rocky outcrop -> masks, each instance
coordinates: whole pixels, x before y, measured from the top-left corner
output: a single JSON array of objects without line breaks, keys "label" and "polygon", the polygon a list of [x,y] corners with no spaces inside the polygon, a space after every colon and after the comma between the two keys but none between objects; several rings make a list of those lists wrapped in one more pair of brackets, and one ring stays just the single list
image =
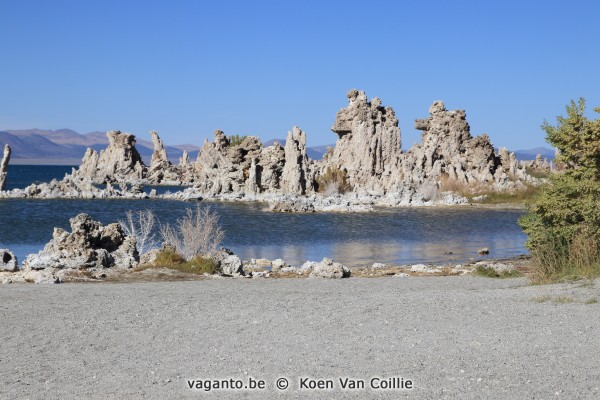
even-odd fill
[{"label": "rocky outcrop", "polygon": [[415,128],[424,132],[422,142],[410,149],[403,161],[403,181],[420,184],[426,181],[438,181],[444,178],[450,181],[464,184],[483,183],[493,183],[495,174],[501,164],[500,158],[495,155],[494,149],[487,135],[472,137],[470,133],[470,127],[466,120],[466,114],[464,110],[457,110],[447,111],[442,101],[435,101],[429,109],[430,117],[422,119],[415,120]]},{"label": "rocky outcrop", "polygon": [[218,263],[218,268],[220,275],[239,277],[245,276],[245,273],[241,259],[230,250],[226,248],[222,248],[211,257],[214,261]]},{"label": "rocky outcrop", "polygon": [[131,268],[137,265],[139,261],[139,256],[136,246],[135,237],[125,235],[120,225],[115,223],[104,226],[100,223],[91,219],[88,214],[80,214],[70,219],[71,233],[59,228],[54,229],[52,240],[37,254],[29,255],[23,263],[24,272],[50,269],[55,270],[68,269],[115,268]]},{"label": "rocky outcrop", "polygon": [[80,167],[74,174],[79,177],[86,178],[98,183],[116,181],[137,182],[142,180],[145,176],[146,168],[139,153],[135,147],[135,136],[131,134],[123,133],[119,131],[110,131],[106,133],[109,140],[109,146],[99,153],[92,149],[88,149],[85,154]]},{"label": "rocky outcrop", "polygon": [[[117,131],[108,132],[109,146],[99,153],[88,148],[79,168],[61,181],[0,193],[0,197],[92,198],[113,197],[143,198],[157,196],[155,191],[146,196],[138,187],[142,184],[185,185],[192,186],[179,192],[166,194],[161,197],[185,200],[215,199],[228,200],[267,201],[273,211],[298,212],[327,211],[367,211],[374,205],[395,206],[413,205],[462,204],[467,202],[466,195],[484,191],[512,191],[539,182],[527,173],[526,169],[547,169],[549,164],[539,159],[529,164],[518,163],[514,154],[503,148],[496,154],[488,135],[472,137],[464,110],[447,110],[442,101],[435,101],[429,109],[429,117],[416,120],[415,127],[423,132],[422,141],[403,154],[401,150],[401,135],[394,109],[384,106],[379,98],[368,99],[364,91],[352,90],[347,93],[348,105],[337,113],[332,130],[338,137],[336,144],[320,161],[309,160],[306,150],[306,134],[296,126],[288,133],[284,148],[278,143],[265,148],[257,137],[252,136],[233,142],[220,130],[215,131],[213,142],[206,141],[194,163],[189,163],[189,155],[186,151],[176,167],[169,162],[164,144],[156,132],[151,132],[154,150],[150,167],[145,167],[135,147],[135,136]],[[133,188],[121,187],[126,182]]]},{"label": "rocky outcrop", "polygon": [[229,255],[220,261],[220,270],[221,274],[231,276],[244,276],[244,271],[242,266],[242,262],[237,255]]},{"label": "rocky outcrop", "polygon": [[247,137],[238,145],[232,145],[228,137],[221,131],[215,131],[213,142],[205,142],[195,164],[196,169],[194,179],[196,189],[201,192],[214,195],[225,194],[235,194],[256,195],[262,193],[283,193],[306,194],[313,191],[313,176],[308,158],[306,154],[306,136],[298,127],[289,132],[285,150],[279,143],[265,148],[257,137]]},{"label": "rocky outcrop", "polygon": [[284,150],[285,156],[285,162],[282,173],[281,180],[281,187],[284,193],[303,195],[314,190],[313,185],[314,177],[311,170],[306,152],[306,135],[299,127],[295,126],[288,133]]},{"label": "rocky outcrop", "polygon": [[5,144],[3,153],[3,157],[0,163],[0,191],[1,191],[5,190],[6,186],[6,182],[8,170],[8,165],[10,160],[11,150],[10,146],[7,144]]},{"label": "rocky outcrop", "polygon": [[250,176],[250,170],[253,160],[260,156],[263,146],[259,139],[253,136],[247,137],[238,145],[231,145],[230,141],[222,131],[216,130],[213,142],[206,141],[201,150],[195,165],[196,172],[194,179],[199,190],[206,193],[218,194],[223,193],[244,193],[246,186],[246,181]]},{"label": "rocky outcrop", "polygon": [[14,272],[18,270],[18,262],[17,258],[14,253],[7,249],[0,249],[0,271],[9,272]]},{"label": "rocky outcrop", "polygon": [[187,150],[183,150],[183,153],[179,160],[179,167],[182,168],[186,167],[190,162],[189,154]]},{"label": "rocky outcrop", "polygon": [[499,149],[499,156],[504,172],[510,176],[514,176],[517,175],[517,171],[519,167],[519,165],[514,152],[510,152],[507,148],[503,147]]},{"label": "rocky outcrop", "polygon": [[550,162],[540,154],[537,154],[535,160],[520,161],[520,165],[531,170],[532,172],[541,173],[547,173],[555,169],[555,165],[551,162]]},{"label": "rocky outcrop", "polygon": [[269,205],[269,210],[273,212],[279,212],[302,213],[310,213],[315,212],[315,206],[314,202],[306,198],[301,198],[294,196],[285,196],[281,198],[270,202]]},{"label": "rocky outcrop", "polygon": [[169,161],[167,153],[164,147],[164,143],[163,142],[158,135],[157,131],[150,131],[151,138],[154,148],[153,154],[151,160],[150,170],[156,169],[167,166],[171,166],[171,162]]},{"label": "rocky outcrop", "polygon": [[264,148],[259,158],[258,163],[259,167],[257,167],[258,175],[258,184],[261,192],[269,192],[267,193],[279,192],[281,188],[281,177],[285,163],[285,150],[277,141],[271,146]]},{"label": "rocky outcrop", "polygon": [[252,157],[250,167],[248,173],[248,177],[245,183],[245,193],[252,194],[256,194],[260,193],[260,186],[257,159]]},{"label": "rocky outcrop", "polygon": [[81,178],[78,173],[68,174],[60,181],[56,180],[46,183],[33,184],[23,189],[17,188],[10,191],[0,192],[0,198],[29,198],[52,199],[66,198],[77,199],[97,199],[116,198],[139,199],[154,197],[144,193],[140,185],[134,184],[127,184],[122,182],[115,186],[109,182],[104,185],[95,184],[87,177]]},{"label": "rocky outcrop", "polygon": [[328,258],[324,258],[321,262],[316,264],[312,266],[312,270],[310,273],[309,278],[328,278],[332,279],[347,278],[351,276],[351,272],[349,268]]},{"label": "rocky outcrop", "polygon": [[91,148],[88,148],[85,153],[83,157],[82,162],[78,169],[73,173],[78,177],[96,181],[97,180],[98,170],[99,155],[97,151]]},{"label": "rocky outcrop", "polygon": [[412,147],[403,157],[401,170],[402,182],[418,188],[435,182],[440,191],[461,189],[465,191],[496,190],[512,190],[523,184],[519,181],[532,181],[523,168],[519,168],[515,155],[502,148],[497,156],[488,135],[472,137],[464,110],[446,110],[444,103],[436,100],[429,109],[429,118],[415,120],[415,128],[423,131],[422,142]]},{"label": "rocky outcrop", "polygon": [[331,180],[341,182],[357,195],[385,196],[390,205],[458,204],[467,200],[450,194],[450,191],[513,190],[523,186],[523,182],[534,182],[519,165],[514,154],[503,149],[497,156],[487,134],[472,138],[464,109],[447,111],[442,101],[435,101],[430,108],[428,118],[416,120],[415,128],[423,131],[422,142],[415,145],[406,153],[401,152],[401,134],[394,111],[389,107],[383,107],[380,99],[374,97],[370,102],[364,92],[352,89],[347,95],[349,103],[347,107],[338,112],[332,131],[339,137],[334,149],[323,157],[323,161],[316,166],[317,182]]},{"label": "rocky outcrop", "polygon": [[373,211],[374,199],[369,197],[358,197],[354,194],[350,193],[345,195],[338,195],[327,197],[313,195],[308,197],[295,195],[280,195],[269,200],[269,210],[273,212],[286,212],[301,213],[324,212],[366,212]]},{"label": "rocky outcrop", "polygon": [[186,167],[180,168],[173,166],[169,159],[163,142],[156,131],[151,131],[150,133],[154,148],[153,154],[151,160],[151,164],[146,173],[146,182],[152,184],[161,184],[165,183],[172,184],[180,184],[182,180],[182,172]]},{"label": "rocky outcrop", "polygon": [[397,179],[397,174],[401,153],[401,138],[397,120],[394,111],[391,107],[383,107],[380,98],[374,98],[369,102],[364,91],[352,90],[347,93],[348,107],[339,111],[331,131],[338,135],[338,140],[332,152],[325,155],[321,164],[320,174],[324,174],[329,169],[344,171],[351,189],[358,192],[371,192],[383,195]]}]

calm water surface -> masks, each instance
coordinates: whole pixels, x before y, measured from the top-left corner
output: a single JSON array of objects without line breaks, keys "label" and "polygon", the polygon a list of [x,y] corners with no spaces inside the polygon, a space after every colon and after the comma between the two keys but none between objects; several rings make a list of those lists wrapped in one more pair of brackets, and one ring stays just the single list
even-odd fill
[{"label": "calm water surface", "polygon": [[[476,255],[477,248],[487,246],[492,257],[508,257],[527,253],[523,246],[525,237],[516,222],[522,212],[513,210],[490,210],[459,208],[417,208],[387,209],[377,212],[361,214],[287,214],[267,212],[263,204],[207,203],[220,213],[222,226],[226,233],[224,245],[243,258],[282,258],[295,265],[308,260],[318,260],[326,256],[350,265],[362,265],[374,262],[402,263],[463,261]],[[0,247],[7,247],[15,251],[21,260],[28,253],[40,250],[50,239],[54,227],[69,228],[68,219],[84,211],[105,224],[123,219],[127,210],[152,209],[162,222],[173,222],[184,214],[187,208],[196,207],[191,203],[162,200],[24,200],[10,199],[0,201]]]},{"label": "calm water surface", "polygon": [[[296,266],[307,260],[319,260],[326,256],[351,266],[370,264],[374,262],[401,263],[464,261],[476,256],[477,249],[483,247],[490,248],[490,257],[507,257],[525,254],[524,242],[526,238],[516,223],[522,212],[518,210],[487,210],[467,207],[383,209],[372,213],[356,214],[292,214],[267,212],[265,204],[203,203],[199,205],[209,205],[220,214],[222,226],[226,233],[224,245],[243,258],[282,258]],[[21,261],[27,254],[39,251],[51,238],[54,227],[69,228],[68,219],[83,211],[104,223],[111,223],[124,218],[127,210],[152,209],[163,223],[174,222],[186,213],[186,209],[196,207],[196,203],[162,200],[54,200],[0,199],[0,248],[10,248]],[[59,175],[44,179],[61,178],[71,168],[61,167],[55,170]],[[31,167],[38,174],[46,167]],[[30,176],[20,178],[20,182],[31,180]],[[14,173],[8,180],[14,179]]]},{"label": "calm water surface", "polygon": [[8,174],[6,190],[11,190],[15,188],[24,188],[34,183],[48,182],[54,179],[60,180],[67,174],[72,172],[72,166],[58,166],[54,165],[50,166],[30,165],[15,165],[9,164],[8,169]]}]

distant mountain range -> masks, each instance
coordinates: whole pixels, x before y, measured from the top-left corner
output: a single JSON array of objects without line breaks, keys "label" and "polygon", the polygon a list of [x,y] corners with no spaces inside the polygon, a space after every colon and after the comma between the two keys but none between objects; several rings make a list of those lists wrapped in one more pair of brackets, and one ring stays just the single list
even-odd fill
[{"label": "distant mountain range", "polygon": [[[11,163],[18,164],[64,165],[79,165],[87,148],[92,148],[99,151],[105,148],[108,144],[108,139],[105,132],[93,132],[82,134],[69,129],[50,130],[36,129],[12,130],[0,131],[0,144],[8,143],[12,150]],[[198,155],[199,147],[191,145],[166,145],[168,155],[172,162],[177,163],[184,150],[188,150],[191,159],[194,160]],[[149,164],[153,151],[153,145],[151,141],[136,137],[136,147],[145,163]]]},{"label": "distant mountain range", "polygon": [[[50,130],[36,129],[10,130],[0,131],[0,147],[8,143],[12,150],[11,163],[18,164],[61,165],[79,165],[87,148],[92,148],[99,151],[107,147],[108,139],[105,132],[98,131],[82,134],[69,129]],[[189,144],[182,145],[166,145],[168,156],[173,163],[177,163],[184,150],[188,150],[191,160],[196,160],[200,147]],[[538,153],[549,160],[554,159],[554,149],[540,147],[536,148],[514,151],[519,160],[533,160]],[[153,145],[151,141],[137,137],[136,146],[146,164],[150,163],[153,150]],[[315,146],[307,148],[307,155],[311,158],[317,160],[322,158],[331,145]],[[265,142],[264,146],[270,146],[277,141],[284,147],[286,139],[273,139]]]},{"label": "distant mountain range", "polygon": [[518,150],[514,151],[516,156],[518,160],[533,160],[536,158],[537,154],[541,154],[544,159],[545,157],[549,161],[553,160],[555,156],[555,150],[551,148],[541,147],[531,149],[523,150]]}]

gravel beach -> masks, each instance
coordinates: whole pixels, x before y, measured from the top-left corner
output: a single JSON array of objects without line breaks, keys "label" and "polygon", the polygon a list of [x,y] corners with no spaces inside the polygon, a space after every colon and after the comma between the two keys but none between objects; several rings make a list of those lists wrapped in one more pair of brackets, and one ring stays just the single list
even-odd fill
[{"label": "gravel beach", "polygon": [[[44,285],[20,284],[0,286],[0,399],[58,399],[277,398],[552,399],[600,398],[600,283],[578,283],[530,287],[524,278],[499,280],[465,276],[460,277],[313,279],[219,279],[184,282],[117,283]],[[264,380],[265,389],[218,390],[205,391],[207,379],[235,379],[247,386],[249,379]],[[340,377],[364,381],[365,389],[341,389]],[[394,385],[411,381],[413,389],[382,389],[382,380]],[[301,389],[303,379],[306,386],[332,383],[333,389]],[[276,389],[276,382],[283,386],[282,377],[288,380],[287,390]],[[188,389],[200,382],[204,389]]]}]

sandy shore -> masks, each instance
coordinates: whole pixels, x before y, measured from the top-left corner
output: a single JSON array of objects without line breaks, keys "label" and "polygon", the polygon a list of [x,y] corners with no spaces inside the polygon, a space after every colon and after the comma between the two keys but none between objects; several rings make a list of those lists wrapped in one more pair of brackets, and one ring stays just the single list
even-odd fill
[{"label": "sandy shore", "polygon": [[[0,285],[0,398],[64,399],[173,398],[459,398],[475,399],[537,398],[598,398],[600,394],[600,302],[600,283],[528,286],[524,278],[500,280],[466,276],[442,277],[327,280],[217,280],[115,284]],[[188,380],[235,378],[247,383],[249,377],[266,380],[263,391],[206,391],[188,389]],[[413,382],[413,390],[377,390],[369,388],[373,377],[400,377]],[[299,389],[301,378],[333,379],[334,389],[326,391]],[[338,377],[362,378],[367,384],[363,390],[342,390]],[[284,392],[274,387],[280,377],[288,378],[289,386]]]}]

